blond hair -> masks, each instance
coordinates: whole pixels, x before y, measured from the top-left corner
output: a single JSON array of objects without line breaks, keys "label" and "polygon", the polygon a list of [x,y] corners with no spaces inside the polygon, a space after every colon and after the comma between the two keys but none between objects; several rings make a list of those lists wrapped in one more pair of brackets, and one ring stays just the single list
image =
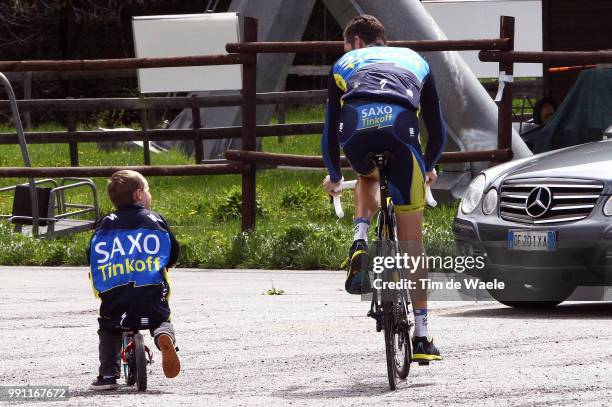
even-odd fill
[{"label": "blond hair", "polygon": [[121,170],[114,173],[110,178],[107,187],[107,192],[110,199],[115,208],[119,208],[134,203],[133,195],[136,190],[145,188],[147,183],[145,178],[138,172],[130,170]]}]

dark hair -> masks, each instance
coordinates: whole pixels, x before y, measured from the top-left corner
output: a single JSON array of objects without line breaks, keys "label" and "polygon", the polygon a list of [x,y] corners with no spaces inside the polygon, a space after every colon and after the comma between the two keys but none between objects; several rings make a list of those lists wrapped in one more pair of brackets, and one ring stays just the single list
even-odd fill
[{"label": "dark hair", "polygon": [[114,173],[109,180],[107,187],[107,191],[112,204],[118,209],[121,207],[134,203],[133,194],[136,190],[145,188],[146,182],[145,178],[138,172],[130,170],[121,170]]},{"label": "dark hair", "polygon": [[354,36],[359,36],[367,45],[374,44],[385,45],[387,41],[384,27],[378,19],[370,15],[361,15],[353,18],[346,26],[343,33],[344,40],[348,42],[354,47]]}]

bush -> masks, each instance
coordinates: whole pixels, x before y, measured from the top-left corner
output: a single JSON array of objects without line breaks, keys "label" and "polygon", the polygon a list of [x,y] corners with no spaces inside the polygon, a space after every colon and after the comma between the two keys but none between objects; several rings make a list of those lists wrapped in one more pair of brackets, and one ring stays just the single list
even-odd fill
[{"label": "bush", "polygon": [[291,226],[274,237],[271,249],[270,261],[267,267],[286,269],[338,268],[343,260],[346,239],[342,238],[343,232],[342,228],[309,223]]},{"label": "bush", "polygon": [[181,249],[177,267],[214,268],[220,268],[227,267],[225,260],[227,253],[230,249],[230,245],[226,237],[219,233],[214,231],[205,233],[197,233],[197,227],[178,227],[174,230],[177,239],[181,245]]},{"label": "bush", "polygon": [[226,262],[229,267],[236,267],[244,261],[245,257],[245,253],[249,236],[247,233],[241,233],[236,235],[232,241],[232,243],[226,257]]},{"label": "bush", "polygon": [[[215,202],[211,215],[213,220],[222,221],[224,222],[233,219],[241,218],[242,204],[242,191],[240,186],[232,186],[225,194],[225,195]],[[256,199],[256,215],[264,215],[265,211],[259,199]]]},{"label": "bush", "polygon": [[[447,225],[451,225],[456,212],[456,206],[451,206],[441,205],[435,209],[435,212],[426,212],[426,219],[424,223],[423,239],[427,255],[432,256],[456,256],[458,253],[454,241],[454,236],[450,227],[444,227]],[[434,219],[431,219],[431,213],[435,213]]]},{"label": "bush", "polygon": [[34,266],[87,265],[86,251],[89,241],[89,234],[78,234],[73,237],[62,238],[50,240],[38,239],[34,239],[12,231],[12,226],[2,222],[0,225],[0,246],[3,248],[0,251],[0,264],[7,265],[25,265]]},{"label": "bush", "polygon": [[[333,221],[336,217],[332,205],[330,205],[329,199],[320,187],[309,187],[297,182],[293,187],[284,190],[281,195],[280,200],[280,205],[286,212],[295,211],[306,212],[307,218],[311,221],[315,219],[327,222]],[[342,196],[345,203],[345,211],[347,215],[347,219],[350,219],[354,210],[353,204],[348,203],[352,201],[352,194],[349,190]]]},{"label": "bush", "polygon": [[318,199],[320,198],[320,194],[311,189],[306,187],[303,184],[299,183],[289,189],[284,190],[281,199],[281,207],[288,209],[302,209],[311,207],[316,204]]}]

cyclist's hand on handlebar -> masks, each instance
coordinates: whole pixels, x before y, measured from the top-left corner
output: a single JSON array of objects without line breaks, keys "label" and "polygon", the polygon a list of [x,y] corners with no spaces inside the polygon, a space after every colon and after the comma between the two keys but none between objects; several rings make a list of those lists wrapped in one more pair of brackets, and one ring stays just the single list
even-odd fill
[{"label": "cyclist's hand on handlebar", "polygon": [[436,180],[438,177],[435,167],[432,171],[428,172],[426,172],[426,177],[427,181],[426,182],[427,186],[431,186]]},{"label": "cyclist's hand on handlebar", "polygon": [[324,178],[323,183],[323,188],[328,195],[333,196],[337,196],[341,195],[341,192],[335,190],[340,187],[341,183],[345,180],[344,179],[343,177],[339,182],[332,182],[330,177],[329,175]]}]

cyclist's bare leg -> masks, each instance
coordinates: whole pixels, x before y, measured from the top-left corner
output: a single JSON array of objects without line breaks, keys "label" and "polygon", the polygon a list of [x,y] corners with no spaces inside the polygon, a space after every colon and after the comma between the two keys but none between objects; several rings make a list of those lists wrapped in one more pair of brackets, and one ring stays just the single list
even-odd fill
[{"label": "cyclist's bare leg", "polygon": [[[424,253],[424,248],[422,239],[423,217],[423,211],[416,211],[404,213],[400,212],[396,214],[398,239],[400,242],[402,252],[412,257],[421,257]],[[427,291],[421,287],[419,279],[426,279],[428,274],[426,266],[419,262],[419,266],[414,273],[408,273],[407,278],[412,281],[414,281],[416,286],[414,290],[410,290],[410,294],[411,300],[415,309],[427,309]]]},{"label": "cyclist's bare leg", "polygon": [[374,173],[367,176],[359,176],[358,181],[355,187],[355,218],[363,218],[370,219],[373,214],[379,207],[379,194],[380,196],[378,176]]},{"label": "cyclist's bare leg", "polygon": [[379,185],[377,177],[373,176],[359,176],[355,189],[355,212],[353,241],[349,249],[347,278],[345,284],[346,291],[353,294],[363,293],[362,288],[363,281],[366,277],[364,272],[368,263],[367,245],[370,220],[373,214],[378,208]]},{"label": "cyclist's bare leg", "polygon": [[[408,273],[407,278],[411,281],[415,281],[415,288],[409,292],[414,312],[415,322],[413,360],[427,364],[431,361],[436,360],[441,360],[440,352],[428,335],[427,324],[427,293],[426,289],[422,288],[419,279],[426,279],[428,275],[426,264],[423,264],[423,259],[419,264],[414,273]],[[405,213],[396,213],[398,234],[402,251],[410,256],[416,257],[420,257],[424,255],[424,250],[422,238],[423,216],[423,211]]]}]

